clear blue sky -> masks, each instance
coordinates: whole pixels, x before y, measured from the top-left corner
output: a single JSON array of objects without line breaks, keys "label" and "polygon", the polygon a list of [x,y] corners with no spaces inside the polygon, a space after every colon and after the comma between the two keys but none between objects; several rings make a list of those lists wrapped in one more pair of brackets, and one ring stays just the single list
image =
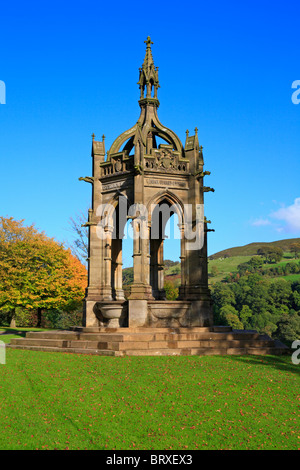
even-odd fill
[{"label": "clear blue sky", "polygon": [[[300,237],[300,190],[299,185],[300,153],[300,106],[292,103],[292,82],[300,79],[299,40],[299,1],[241,1],[131,2],[55,1],[49,2],[6,2],[1,5],[0,43],[1,47],[0,78],[6,85],[6,104],[0,104],[1,215],[22,219],[62,241],[72,239],[68,222],[70,217],[90,206],[91,186],[77,179],[91,174],[91,133],[100,139],[105,133],[107,148],[118,135],[135,123],[139,115],[138,69],[142,64],[145,51],[144,39],[150,34],[155,65],[159,66],[160,99],[159,117],[162,123],[173,130],[184,142],[186,129],[199,128],[199,139],[204,148],[205,169],[212,172],[205,183],[215,188],[215,193],[205,194],[205,213],[216,233],[209,233],[209,254],[234,246],[255,242]],[[172,258],[177,256],[175,248],[170,244],[165,257]]]}]

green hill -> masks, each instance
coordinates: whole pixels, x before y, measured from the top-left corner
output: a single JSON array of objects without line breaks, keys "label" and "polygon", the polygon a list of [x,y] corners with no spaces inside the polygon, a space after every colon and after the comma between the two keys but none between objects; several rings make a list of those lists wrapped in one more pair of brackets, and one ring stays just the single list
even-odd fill
[{"label": "green hill", "polygon": [[[300,243],[300,238],[288,239],[271,242],[257,242],[238,247],[234,247],[221,251],[209,256],[208,262],[209,284],[211,285],[219,281],[222,281],[232,275],[235,275],[238,271],[238,266],[249,261],[251,257],[257,255],[258,249],[268,246],[275,246],[281,248],[284,252],[282,260],[278,263],[264,264],[265,270],[269,270],[264,275],[271,278],[278,279],[282,278],[293,281],[300,280],[300,274],[295,272],[291,269],[290,273],[286,274],[283,272],[278,275],[271,272],[273,269],[280,266],[284,269],[287,264],[299,264],[300,260],[295,258],[294,253],[291,253],[291,245],[295,243]],[[180,263],[168,260],[165,260],[165,282],[171,282],[174,287],[178,287],[181,281],[180,268]],[[125,289],[129,287],[133,280],[133,268],[125,268],[123,271],[123,284]]]},{"label": "green hill", "polygon": [[242,246],[238,247],[229,248],[216,253],[208,257],[211,261],[220,258],[240,256],[252,256],[257,254],[257,250],[266,246],[275,246],[281,248],[285,252],[290,252],[290,248],[293,243],[300,243],[300,238],[296,238],[292,239],[288,239],[271,242],[256,242]]},{"label": "green hill", "polygon": [[278,262],[264,263],[256,272],[273,279],[282,279],[294,281],[300,280],[299,265],[300,259],[295,257],[295,253],[291,252],[291,246],[296,243],[300,244],[300,238],[288,239],[271,242],[252,243],[244,246],[230,248],[211,255],[208,260],[209,284],[213,284],[216,282],[233,277],[239,272],[239,266],[249,262],[251,258],[257,255],[258,250],[267,247],[272,247],[281,248],[283,255],[282,259]]}]

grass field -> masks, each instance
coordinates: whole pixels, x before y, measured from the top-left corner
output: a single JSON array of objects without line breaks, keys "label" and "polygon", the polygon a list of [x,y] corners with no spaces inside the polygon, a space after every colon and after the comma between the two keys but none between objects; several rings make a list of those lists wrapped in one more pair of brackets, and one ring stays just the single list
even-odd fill
[{"label": "grass field", "polygon": [[13,350],[6,348],[6,364],[0,364],[0,449],[82,449],[115,450],[140,449],[152,450],[235,449],[300,449],[299,399],[300,367],[291,363],[291,357],[254,356],[196,357],[131,357],[120,358]]},{"label": "grass field", "polygon": [[[237,256],[232,256],[228,258],[209,259],[208,263],[209,283],[210,285],[223,280],[230,274],[236,274],[238,271],[238,265],[249,261],[252,256],[244,255],[239,255]],[[179,272],[180,268],[180,264],[166,269],[165,274],[165,279],[173,282],[177,288],[180,283],[181,277]],[[262,265],[264,269],[270,269],[279,266],[284,267],[288,263],[298,263],[299,259],[294,259],[290,253],[286,252],[282,261],[275,263]],[[282,279],[294,281],[300,281],[300,274],[291,274],[284,276],[285,275],[272,277],[265,275],[264,278],[274,280]],[[213,267],[217,268],[217,274],[213,276],[211,275]]]},{"label": "grass field", "polygon": [[228,258],[222,258],[214,260],[209,260],[208,265],[208,271],[210,275],[213,265],[218,269],[218,274],[213,277],[209,277],[209,283],[219,282],[225,278],[228,274],[237,272],[237,265],[247,262],[251,259],[251,256],[235,256]]}]

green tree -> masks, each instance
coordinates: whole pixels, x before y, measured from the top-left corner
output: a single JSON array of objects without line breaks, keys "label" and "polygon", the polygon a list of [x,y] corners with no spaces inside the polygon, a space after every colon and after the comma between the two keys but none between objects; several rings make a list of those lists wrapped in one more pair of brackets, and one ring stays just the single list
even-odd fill
[{"label": "green tree", "polygon": [[250,321],[252,317],[252,312],[249,306],[244,304],[239,314],[240,319],[243,325],[244,330],[245,329],[247,329],[251,328],[251,323]]},{"label": "green tree", "polygon": [[293,243],[292,245],[291,243],[290,251],[293,253],[295,258],[299,258],[300,256],[300,243]]},{"label": "green tree", "polygon": [[291,284],[285,280],[281,279],[280,280],[276,280],[270,284],[268,291],[270,296],[270,300],[273,306],[277,308],[281,307],[283,305],[289,305],[291,300],[292,292]]},{"label": "green tree", "polygon": [[219,270],[217,266],[215,265],[213,265],[210,272],[211,276],[214,277],[218,275],[219,274]]},{"label": "green tree", "polygon": [[231,305],[226,305],[220,309],[220,319],[223,320],[224,324],[230,326],[234,329],[243,329],[243,323],[240,321],[237,310]]},{"label": "green tree", "polygon": [[212,293],[212,297],[215,305],[220,308],[225,305],[234,305],[235,303],[235,297],[233,292],[231,288],[227,285],[220,282],[218,282],[213,286]]},{"label": "green tree", "polygon": [[167,259],[165,261],[164,259],[164,264],[166,268],[168,268],[177,264],[179,264],[178,261],[174,261]]},{"label": "green tree", "polygon": [[255,269],[256,269],[260,268],[263,264],[263,260],[261,256],[254,256],[249,260],[248,264],[254,268]]},{"label": "green tree", "polygon": [[131,285],[133,282],[133,267],[128,267],[130,268],[124,268],[122,271],[123,286],[124,285],[128,286]]},{"label": "green tree", "polygon": [[237,266],[237,269],[240,275],[243,276],[251,272],[251,268],[247,262],[243,263],[242,263]]},{"label": "green tree", "polygon": [[165,280],[164,287],[166,294],[166,299],[169,300],[176,300],[178,296],[179,292],[177,287],[175,287],[173,283],[170,281],[166,281]]},{"label": "green tree", "polygon": [[298,340],[300,337],[300,313],[295,312],[292,314],[288,314],[284,315],[278,324],[278,330],[277,334],[279,338],[286,344],[290,345],[294,340]]},{"label": "green tree", "polygon": [[258,248],[257,254],[263,257],[266,263],[274,263],[278,262],[282,259],[283,255],[283,251],[281,248],[274,246],[266,246],[259,249]]}]

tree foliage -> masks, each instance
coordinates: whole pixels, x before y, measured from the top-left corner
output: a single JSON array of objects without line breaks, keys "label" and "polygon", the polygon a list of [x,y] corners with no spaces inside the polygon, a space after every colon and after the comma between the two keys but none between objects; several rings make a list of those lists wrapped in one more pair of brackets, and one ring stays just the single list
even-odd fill
[{"label": "tree foliage", "polygon": [[13,318],[17,308],[21,308],[29,311],[36,310],[40,313],[43,310],[57,309],[72,310],[84,296],[84,292],[87,282],[87,276],[86,269],[76,257],[72,255],[71,251],[53,239],[46,236],[44,232],[40,232],[32,225],[24,227],[23,220],[18,221],[11,218],[0,217],[0,311],[11,312]]},{"label": "tree foliage", "polygon": [[164,286],[164,287],[166,294],[166,299],[169,300],[176,300],[178,296],[179,292],[178,293],[178,288],[174,286],[174,283],[170,281],[165,281]]},{"label": "tree foliage", "polygon": [[280,339],[289,343],[295,339],[299,339],[300,309],[300,282],[294,282],[283,280],[278,280],[274,281],[266,279],[257,273],[252,273],[241,277],[235,282],[231,283],[217,282],[211,288],[212,296],[214,304],[214,316],[216,324],[223,324],[231,326],[236,329],[254,329],[261,333],[265,333],[272,337]]},{"label": "tree foliage", "polygon": [[300,243],[293,243],[290,248],[290,250],[293,254],[294,252],[295,258],[299,258],[300,256]]},{"label": "tree foliage", "polygon": [[266,246],[258,249],[257,254],[263,257],[266,263],[274,263],[278,262],[282,259],[283,255],[283,251],[280,247],[272,246]]}]

